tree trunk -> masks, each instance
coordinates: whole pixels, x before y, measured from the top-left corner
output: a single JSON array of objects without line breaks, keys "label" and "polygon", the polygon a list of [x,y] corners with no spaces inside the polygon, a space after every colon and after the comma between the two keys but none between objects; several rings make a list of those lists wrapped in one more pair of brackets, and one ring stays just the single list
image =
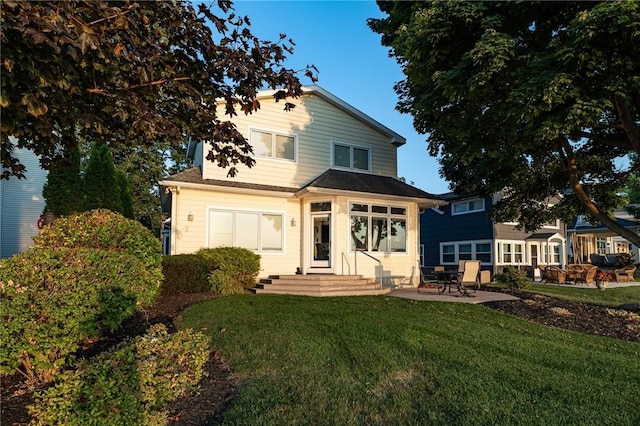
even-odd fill
[{"label": "tree trunk", "polygon": [[640,235],[622,226],[614,219],[599,210],[579,182],[577,162],[569,144],[565,141],[561,141],[564,151],[567,167],[567,171],[571,188],[581,202],[586,208],[589,213],[602,224],[615,233],[624,238],[636,246],[640,248]]}]

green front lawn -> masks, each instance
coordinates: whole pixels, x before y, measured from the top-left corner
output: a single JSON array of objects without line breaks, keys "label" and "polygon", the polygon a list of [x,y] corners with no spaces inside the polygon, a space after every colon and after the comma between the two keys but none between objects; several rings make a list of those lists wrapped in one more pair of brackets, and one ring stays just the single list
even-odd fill
[{"label": "green front lawn", "polygon": [[572,301],[616,307],[623,304],[634,303],[640,303],[640,286],[618,287],[615,288],[611,287],[603,291],[593,288],[589,288],[572,285],[558,285],[532,284],[525,290],[532,292],[560,298]]},{"label": "green front lawn", "polygon": [[420,302],[383,296],[371,297],[324,298],[266,295],[241,295],[212,300],[196,305],[185,311],[179,326],[206,330],[214,346],[231,365],[242,384],[232,408],[225,416],[225,424],[412,425],[438,424],[473,425],[518,424],[543,425],[633,425],[640,424],[638,401],[640,394],[640,344],[568,332],[523,321],[481,306],[455,303]]}]

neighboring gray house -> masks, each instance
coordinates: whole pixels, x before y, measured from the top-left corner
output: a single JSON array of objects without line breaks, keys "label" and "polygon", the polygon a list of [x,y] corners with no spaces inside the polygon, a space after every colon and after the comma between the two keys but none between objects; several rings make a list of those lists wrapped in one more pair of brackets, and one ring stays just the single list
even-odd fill
[{"label": "neighboring gray house", "polygon": [[20,179],[13,177],[8,180],[0,180],[0,257],[5,258],[26,250],[33,244],[32,238],[38,234],[38,220],[43,211],[45,203],[42,195],[42,191],[47,175],[47,171],[43,170],[40,166],[38,157],[31,151],[24,149],[16,149],[13,154],[26,168],[26,179]]},{"label": "neighboring gray house", "polygon": [[494,274],[499,272],[507,265],[523,267],[536,274],[538,265],[567,265],[566,238],[566,225],[558,220],[534,232],[526,232],[515,229],[516,223],[493,223],[487,213],[496,201],[497,197],[461,197],[451,193],[438,195],[450,204],[437,208],[422,211],[420,220],[421,242],[421,264],[425,267],[441,266],[456,267],[459,260],[481,260],[482,270],[489,270]]}]

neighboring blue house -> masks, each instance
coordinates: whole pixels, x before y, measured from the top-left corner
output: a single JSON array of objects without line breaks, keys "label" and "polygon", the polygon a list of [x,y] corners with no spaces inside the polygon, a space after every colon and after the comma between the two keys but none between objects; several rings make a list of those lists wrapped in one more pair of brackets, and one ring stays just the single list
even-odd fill
[{"label": "neighboring blue house", "polygon": [[0,180],[0,258],[8,257],[28,249],[33,243],[32,239],[39,231],[37,224],[39,218],[43,211],[45,203],[42,194],[42,190],[47,177],[47,171],[43,170],[40,166],[38,157],[31,151],[24,149],[15,149],[13,155],[26,167],[25,180],[12,177],[8,180]]},{"label": "neighboring blue house", "polygon": [[459,260],[480,260],[482,270],[489,270],[494,274],[499,272],[507,265],[523,267],[537,278],[537,265],[558,265],[563,266],[567,264],[566,241],[566,225],[557,220],[532,233],[518,230],[515,223],[493,223],[487,213],[498,199],[498,195],[491,197],[459,197],[452,193],[438,195],[449,204],[438,209],[434,208],[422,211],[420,219],[421,239],[421,267],[443,266],[452,268],[457,266]]}]

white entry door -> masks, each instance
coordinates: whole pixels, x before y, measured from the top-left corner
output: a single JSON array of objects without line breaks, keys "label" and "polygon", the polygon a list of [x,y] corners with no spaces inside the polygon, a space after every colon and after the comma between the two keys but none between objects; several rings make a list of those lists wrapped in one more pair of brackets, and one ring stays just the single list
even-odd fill
[{"label": "white entry door", "polygon": [[312,236],[311,240],[313,245],[311,252],[312,256],[310,267],[314,268],[329,268],[331,265],[331,215],[327,213],[320,214],[311,214],[311,226]]}]

